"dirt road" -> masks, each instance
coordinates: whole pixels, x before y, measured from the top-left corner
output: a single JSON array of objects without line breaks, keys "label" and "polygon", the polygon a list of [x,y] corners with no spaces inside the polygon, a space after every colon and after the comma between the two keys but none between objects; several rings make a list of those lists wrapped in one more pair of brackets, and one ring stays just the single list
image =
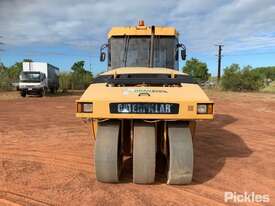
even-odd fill
[{"label": "dirt road", "polygon": [[[194,142],[195,152],[195,170],[192,185],[184,186],[167,186],[163,178],[157,174],[157,182],[153,185],[136,185],[131,182],[131,161],[124,170],[121,184],[104,184],[96,181],[93,166],[93,152],[94,142],[89,135],[87,125],[74,116],[75,108],[74,101],[78,96],[48,97],[41,98],[29,97],[23,99],[0,94],[0,204],[9,206],[22,205],[34,206],[39,205],[126,205],[192,205],[204,206],[225,205],[236,205],[231,202],[224,203],[224,191],[241,193],[250,192],[269,195],[270,202],[263,205],[275,205],[275,94],[246,94],[210,92],[210,96],[216,103],[216,117],[214,121],[199,122]],[[243,203],[240,205],[260,205],[262,204]]]}]

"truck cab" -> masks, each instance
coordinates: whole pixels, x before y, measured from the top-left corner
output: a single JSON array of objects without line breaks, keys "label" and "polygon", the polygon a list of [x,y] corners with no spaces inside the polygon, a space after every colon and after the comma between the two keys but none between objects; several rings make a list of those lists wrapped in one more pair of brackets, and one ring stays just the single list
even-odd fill
[{"label": "truck cab", "polygon": [[46,75],[44,73],[37,71],[22,71],[19,78],[19,88],[21,96],[24,97],[28,94],[30,95],[33,94],[37,94],[41,96],[43,96],[47,87]]}]

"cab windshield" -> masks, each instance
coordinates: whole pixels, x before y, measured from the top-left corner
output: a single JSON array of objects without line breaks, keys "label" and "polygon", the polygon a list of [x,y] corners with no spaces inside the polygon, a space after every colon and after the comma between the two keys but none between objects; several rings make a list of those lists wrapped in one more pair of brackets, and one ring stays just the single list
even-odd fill
[{"label": "cab windshield", "polygon": [[[150,62],[151,38],[150,36],[123,36],[121,37],[112,37],[109,41],[109,53],[108,66],[112,69],[120,67],[149,67]],[[178,69],[178,61],[176,57],[177,44],[178,42],[176,37],[156,36],[154,38],[153,67],[161,67],[174,69]]]},{"label": "cab windshield", "polygon": [[42,77],[41,78],[41,73],[39,72],[22,72],[20,76],[20,81],[23,82],[40,82]]}]

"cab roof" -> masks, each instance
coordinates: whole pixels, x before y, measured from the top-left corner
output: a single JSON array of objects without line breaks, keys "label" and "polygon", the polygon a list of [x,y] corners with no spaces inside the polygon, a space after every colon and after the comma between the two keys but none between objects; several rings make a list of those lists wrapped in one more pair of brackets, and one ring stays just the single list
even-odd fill
[{"label": "cab roof", "polygon": [[[145,25],[144,23],[145,22],[141,20],[137,26],[119,27],[114,27],[110,30],[108,34],[108,38],[110,38],[114,36],[126,36],[124,35],[133,36],[151,36],[152,32],[152,28],[153,26],[150,27]],[[174,27],[167,27],[155,26],[155,32],[154,34],[158,36],[178,36],[178,33]]]}]

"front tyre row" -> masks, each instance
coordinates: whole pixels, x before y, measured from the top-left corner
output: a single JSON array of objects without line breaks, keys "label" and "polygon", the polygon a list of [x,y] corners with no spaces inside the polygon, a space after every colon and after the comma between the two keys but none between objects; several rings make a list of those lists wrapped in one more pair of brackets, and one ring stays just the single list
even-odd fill
[{"label": "front tyre row", "polygon": [[[182,122],[168,122],[168,129],[167,154],[165,154],[168,168],[167,175],[167,184],[174,184],[179,185],[191,183],[193,174],[193,152],[192,135],[190,129],[186,123]],[[121,130],[119,121],[107,121],[98,124],[95,149],[95,163],[96,177],[98,181],[112,183],[119,182],[119,177],[123,162],[123,148],[121,144],[123,144],[120,136]],[[157,144],[156,128],[153,123],[139,122],[135,122],[133,125],[133,138],[132,142],[133,150],[132,154],[133,158],[133,182],[139,184],[153,184],[155,180]]]}]

